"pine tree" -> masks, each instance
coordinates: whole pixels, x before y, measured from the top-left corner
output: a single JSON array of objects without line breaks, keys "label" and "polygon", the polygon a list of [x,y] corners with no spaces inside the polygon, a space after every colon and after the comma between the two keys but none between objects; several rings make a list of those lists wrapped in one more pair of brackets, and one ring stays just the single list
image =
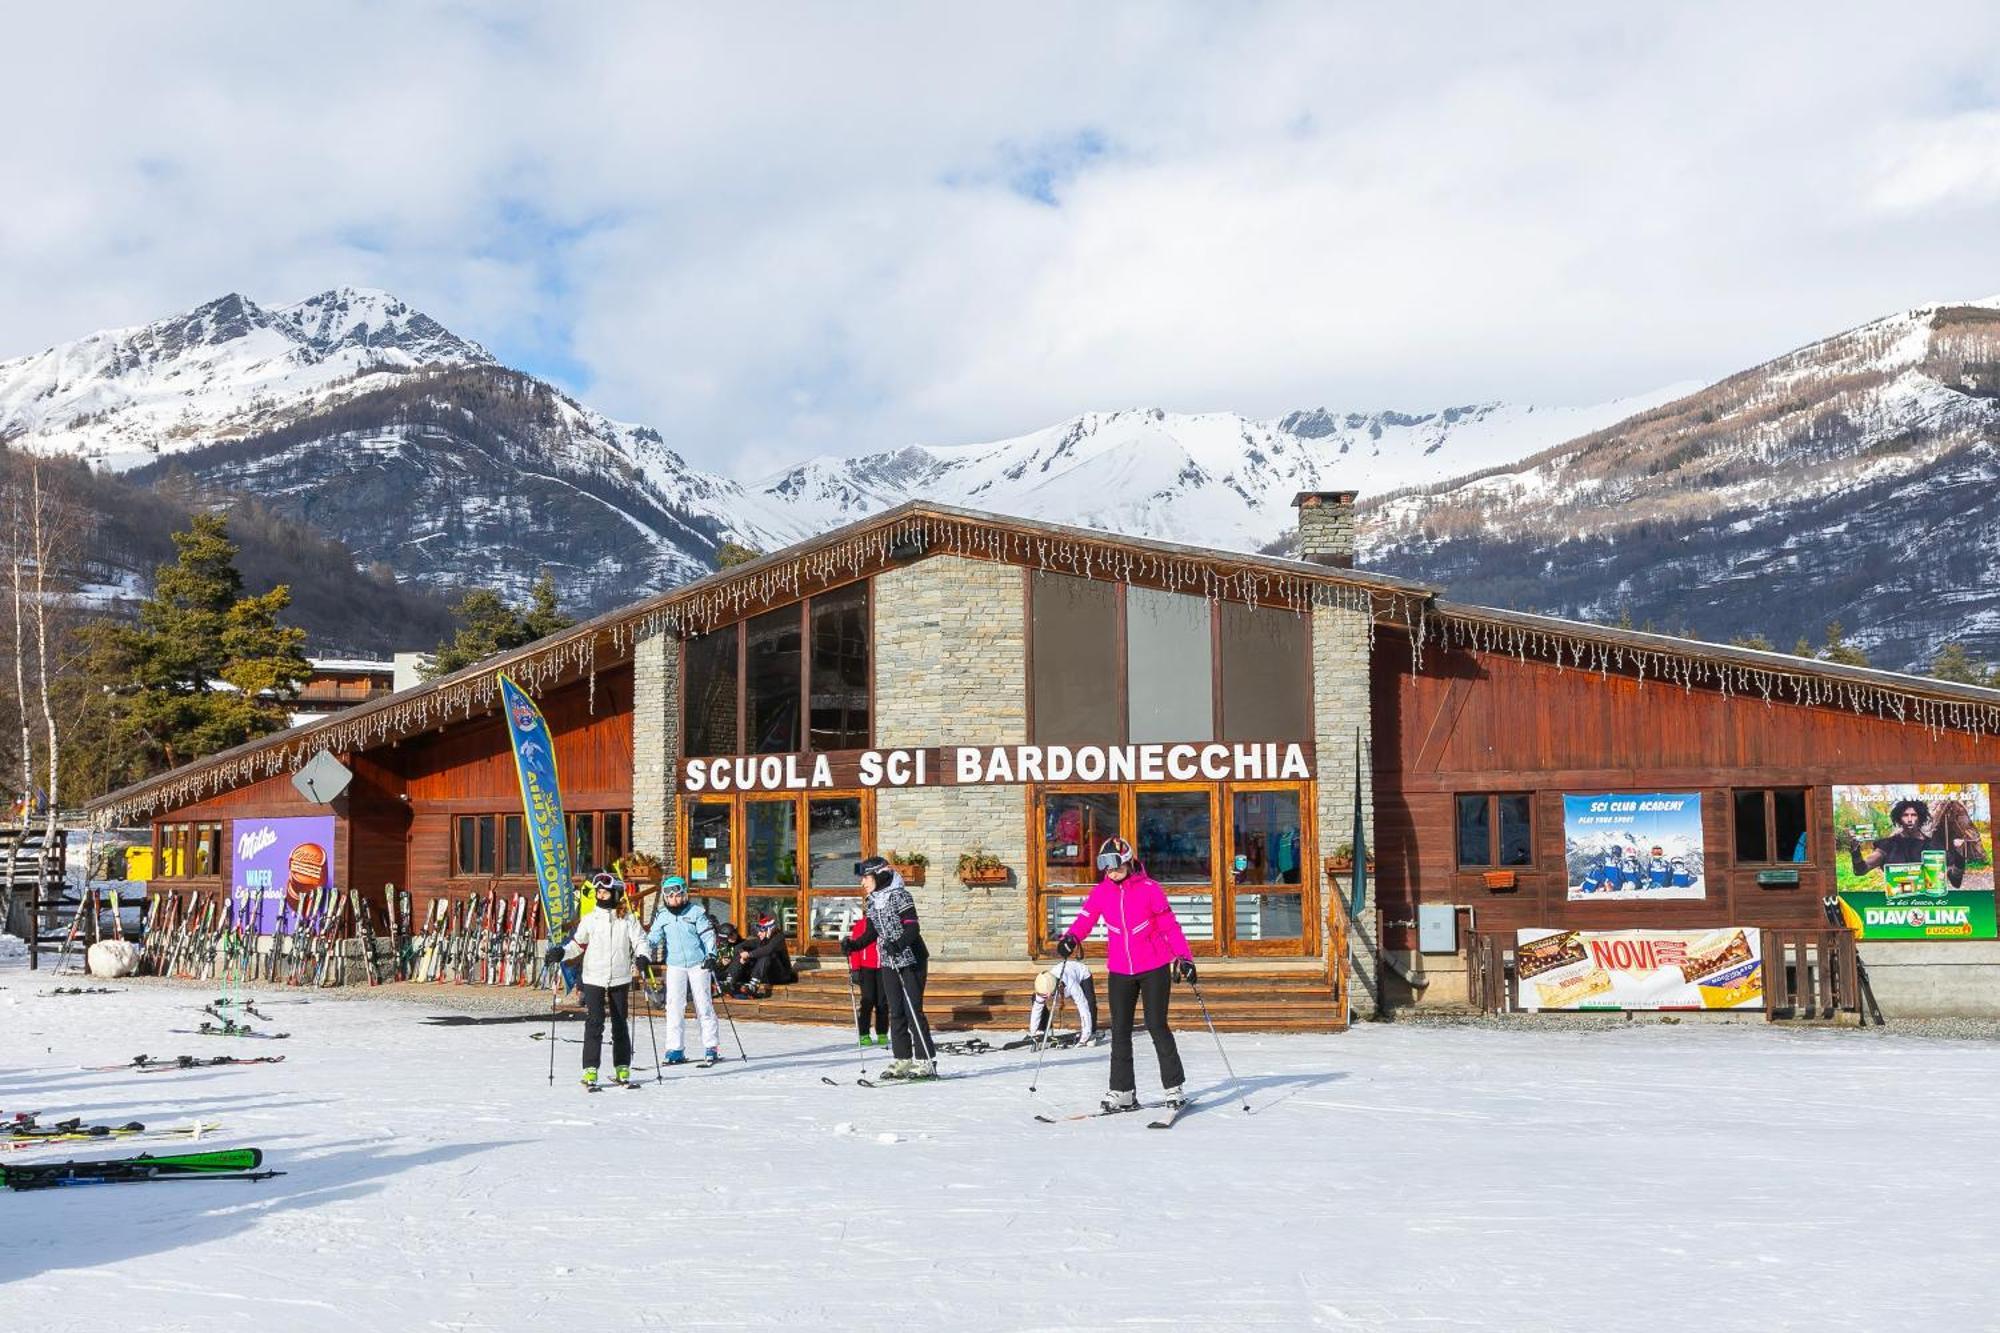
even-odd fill
[{"label": "pine tree", "polygon": [[102,739],[113,750],[99,766],[108,776],[134,777],[178,765],[286,727],[290,720],[285,704],[311,672],[303,653],[305,632],[279,623],[291,595],[284,584],[247,598],[235,562],[237,549],[220,514],[197,514],[188,530],[173,534],[178,560],[157,570],[153,595],[140,607],[137,624],[101,626],[92,633],[90,672],[106,703]]},{"label": "pine tree", "polygon": [[1994,684],[1995,672],[1974,661],[1962,645],[1956,642],[1947,642],[1941,646],[1934,658],[1928,673],[1933,678],[1956,683],[1980,686]]},{"label": "pine tree", "polygon": [[760,558],[766,553],[751,547],[731,541],[724,541],[717,551],[717,564],[720,571],[749,563]]},{"label": "pine tree", "polygon": [[1733,637],[1730,641],[1731,645],[1740,648],[1769,652],[1776,651],[1771,641],[1760,633],[1754,633],[1749,635]]},{"label": "pine tree", "polygon": [[1844,626],[1836,619],[1828,623],[1826,647],[1820,655],[1823,660],[1833,663],[1859,667],[1869,666],[1868,658],[1863,651],[1846,643],[1844,636]]},{"label": "pine tree", "polygon": [[482,588],[470,589],[452,609],[460,625],[451,641],[439,645],[426,676],[435,678],[463,669],[497,653],[529,644],[572,625],[575,621],[561,612],[553,576],[544,570],[530,590],[530,603],[524,611],[509,605],[497,592]]}]

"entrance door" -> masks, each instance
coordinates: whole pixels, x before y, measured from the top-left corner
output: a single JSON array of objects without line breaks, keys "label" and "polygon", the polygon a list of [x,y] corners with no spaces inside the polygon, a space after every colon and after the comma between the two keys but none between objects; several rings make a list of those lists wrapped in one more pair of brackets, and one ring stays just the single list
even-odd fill
[{"label": "entrance door", "polygon": [[859,912],[858,886],[852,865],[874,852],[872,795],[863,791],[812,794],[752,795],[690,799],[684,803],[680,873],[689,881],[691,893],[718,922],[733,921],[744,935],[752,935],[756,918],[765,912],[777,919],[794,952],[831,953]]},{"label": "entrance door", "polygon": [[1228,952],[1239,955],[1298,955],[1311,952],[1317,943],[1315,878],[1301,789],[1296,786],[1235,786],[1228,789],[1229,861],[1224,917]]}]

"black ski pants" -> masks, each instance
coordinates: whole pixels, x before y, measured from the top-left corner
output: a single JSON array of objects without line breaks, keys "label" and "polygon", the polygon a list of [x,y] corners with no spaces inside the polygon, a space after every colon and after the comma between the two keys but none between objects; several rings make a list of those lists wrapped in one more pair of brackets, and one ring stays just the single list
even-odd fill
[{"label": "black ski pants", "polygon": [[885,965],[879,969],[879,983],[887,998],[892,1055],[897,1059],[934,1059],[935,1048],[929,1024],[923,1012],[924,990],[927,979],[927,962],[920,961],[907,968],[895,969]]},{"label": "black ski pants", "polygon": [[857,1011],[858,1036],[868,1037],[872,1025],[875,1035],[879,1037],[888,1034],[888,1011],[884,998],[880,968],[855,968],[853,972],[858,992]]},{"label": "black ski pants", "polygon": [[630,1066],[633,1050],[628,1021],[629,986],[603,987],[584,983],[582,987],[586,1009],[583,1043],[583,1068],[596,1070],[600,1063],[603,1031],[607,1009],[612,1020],[613,1066]]},{"label": "black ski pants", "polygon": [[1184,1071],[1168,1021],[1169,998],[1172,984],[1168,964],[1140,974],[1110,973],[1108,996],[1112,1042],[1110,1088],[1112,1092],[1137,1091],[1133,1063],[1133,1029],[1136,1006],[1143,997],[1146,1027],[1152,1039],[1159,1065],[1161,1087],[1178,1088],[1184,1083]]}]

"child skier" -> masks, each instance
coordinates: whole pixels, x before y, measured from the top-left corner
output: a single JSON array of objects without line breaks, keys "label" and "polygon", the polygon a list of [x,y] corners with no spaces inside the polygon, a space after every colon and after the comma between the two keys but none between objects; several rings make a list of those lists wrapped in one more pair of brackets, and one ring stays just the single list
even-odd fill
[{"label": "child skier", "polygon": [[667,1064],[686,1063],[682,1042],[686,1004],[691,997],[700,1026],[706,1064],[719,1059],[719,1027],[713,1003],[712,971],[715,965],[716,930],[706,910],[692,904],[685,879],[676,875],[667,877],[662,886],[662,902],[647,939],[651,952],[667,966],[664,1005],[670,1047],[664,1059]]},{"label": "child skier", "polygon": [[586,1007],[582,1083],[588,1090],[597,1090],[604,1023],[608,1009],[612,1021],[615,1082],[629,1087],[632,1044],[628,1023],[629,986],[636,963],[651,967],[646,935],[627,911],[620,882],[608,872],[598,872],[590,882],[595,910],[585,915],[566,946],[551,942],[545,955],[550,963],[582,961],[581,978]]},{"label": "child skier", "polygon": [[[888,1023],[886,1002],[882,994],[878,944],[872,942],[846,955],[852,981],[857,990],[856,1017],[859,1044],[863,1047],[888,1044]],[[866,915],[857,915],[847,936],[857,940],[866,929]],[[874,1034],[871,1038],[871,1016]]]},{"label": "child skier", "polygon": [[840,941],[843,952],[851,955],[879,942],[880,983],[888,1003],[891,1046],[895,1059],[883,1076],[887,1079],[924,1079],[936,1077],[935,1048],[923,1007],[929,953],[920,928],[914,900],[901,877],[885,859],[875,855],[855,865],[865,897],[863,906],[865,925],[861,932]]},{"label": "child skier", "polygon": [[1056,992],[1060,989],[1066,992],[1078,1015],[1079,1028],[1077,1044],[1083,1046],[1092,1044],[1096,1033],[1097,1011],[1093,980],[1089,969],[1079,958],[1062,959],[1053,967],[1039,974],[1036,979],[1036,996],[1031,1006],[1027,1035],[1031,1039],[1038,1037],[1046,1024],[1053,1028],[1054,1013],[1062,1007]]},{"label": "child skier", "polygon": [[1136,1005],[1143,996],[1146,1026],[1152,1038],[1168,1107],[1183,1105],[1184,1072],[1167,1019],[1171,980],[1195,981],[1197,973],[1185,935],[1160,885],[1147,875],[1128,841],[1114,837],[1102,842],[1096,864],[1102,876],[1056,947],[1064,960],[1074,955],[1101,918],[1108,929],[1107,956],[1112,1043],[1110,1090],[1102,1101],[1106,1113],[1138,1110],[1132,1051],[1132,1031]]}]

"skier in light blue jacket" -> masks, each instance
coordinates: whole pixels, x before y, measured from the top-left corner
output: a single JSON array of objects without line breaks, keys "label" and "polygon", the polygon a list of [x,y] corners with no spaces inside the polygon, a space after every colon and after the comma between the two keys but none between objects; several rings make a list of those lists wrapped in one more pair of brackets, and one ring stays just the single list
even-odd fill
[{"label": "skier in light blue jacket", "polygon": [[704,1049],[703,1065],[714,1063],[719,1057],[719,1028],[713,1004],[712,969],[715,961],[716,931],[708,912],[690,901],[687,883],[678,875],[667,877],[662,886],[663,905],[654,918],[648,938],[653,955],[666,964],[665,1007],[670,1048],[664,1060],[669,1064],[686,1063],[682,1039],[686,1004],[691,997],[699,1020]]}]

